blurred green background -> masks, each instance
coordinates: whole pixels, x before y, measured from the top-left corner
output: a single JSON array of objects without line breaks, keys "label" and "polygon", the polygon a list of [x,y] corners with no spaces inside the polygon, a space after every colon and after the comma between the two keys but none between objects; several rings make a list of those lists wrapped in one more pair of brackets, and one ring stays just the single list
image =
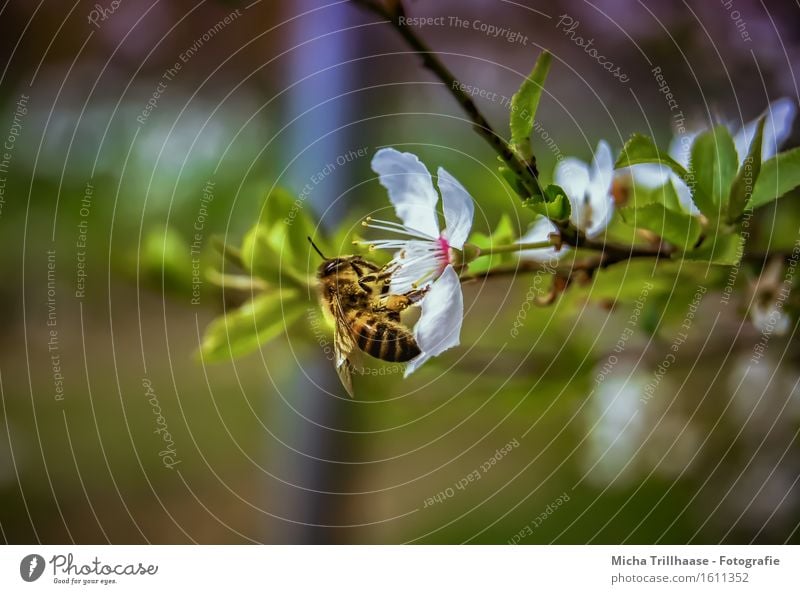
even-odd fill
[{"label": "blurred green background", "polygon": [[[460,347],[431,362],[411,378],[371,362],[376,375],[355,378],[357,399],[348,400],[310,323],[315,308],[256,353],[233,361],[205,364],[196,356],[203,330],[216,316],[247,299],[247,291],[219,291],[205,276],[222,265],[211,238],[238,246],[274,186],[289,189],[345,254],[363,216],[388,213],[386,196],[368,165],[373,152],[386,144],[417,153],[431,170],[444,165],[476,198],[475,230],[487,232],[507,213],[517,234],[533,220],[496,174],[496,158],[448,93],[384,22],[347,2],[122,1],[112,13],[111,4],[9,1],[0,10],[0,130],[8,142],[0,230],[3,283],[0,289],[0,528],[7,543],[399,543],[685,543],[800,542],[799,351],[791,335],[772,338],[762,363],[743,375],[759,335],[746,319],[747,292],[759,270],[742,266],[731,302],[720,299],[729,270],[677,264],[630,263],[610,269],[548,307],[528,307],[533,274],[464,285],[467,313]],[[667,146],[672,115],[650,71],[660,65],[690,125],[751,120],[778,96],[797,97],[797,7],[785,2],[736,1],[732,10],[717,2],[528,2],[419,0],[405,3],[409,16],[451,16],[519,31],[527,43],[486,35],[477,27],[430,26],[418,30],[462,81],[510,98],[543,47],[554,53],[553,67],[537,118],[547,136],[533,137],[540,169],[548,179],[559,153],[587,159],[601,137],[618,150],[634,130],[652,134]],[[753,225],[754,242],[763,248],[792,246],[798,235],[800,210],[789,198],[760,212]],[[645,405],[639,399],[670,348],[699,283],[710,286],[674,363]],[[610,75],[556,26],[561,14],[580,22],[579,32],[631,77],[627,85]],[[648,281],[657,286],[641,308],[641,322],[620,353],[614,351]],[[505,131],[509,108],[500,100],[475,99],[497,130]],[[517,338],[509,332],[524,310],[524,322]],[[738,11],[750,41],[744,39],[732,11]]]}]

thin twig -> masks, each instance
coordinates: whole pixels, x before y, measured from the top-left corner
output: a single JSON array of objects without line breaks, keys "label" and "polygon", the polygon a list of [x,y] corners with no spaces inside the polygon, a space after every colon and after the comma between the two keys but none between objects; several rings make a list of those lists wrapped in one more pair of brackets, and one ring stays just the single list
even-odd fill
[{"label": "thin twig", "polygon": [[657,256],[648,251],[641,251],[625,252],[624,258],[621,252],[608,252],[587,258],[553,266],[546,263],[528,260],[520,260],[517,264],[497,267],[478,273],[468,273],[460,276],[461,283],[502,276],[515,275],[528,272],[544,272],[568,279],[576,273],[581,273],[585,276],[591,277],[595,272],[617,263],[635,258],[667,258],[666,253]]},{"label": "thin twig", "polygon": [[[548,264],[529,260],[521,260],[515,265],[500,266],[478,273],[468,273],[460,276],[461,282],[465,283],[490,278],[515,275],[530,272],[544,272],[568,279],[578,273],[591,277],[598,271],[612,265],[633,259],[653,258],[657,260],[670,259],[670,251],[664,247],[658,250],[645,248],[629,248],[613,245],[604,245],[605,249],[598,254],[587,258],[553,266]],[[776,252],[768,254],[760,253],[743,254],[742,261],[763,265],[768,258],[773,256],[788,259],[788,254]],[[590,242],[582,247],[597,250],[603,250],[603,245]]]},{"label": "thin twig", "polygon": [[470,96],[462,88],[461,84],[424,41],[408,25],[401,24],[402,8],[395,13],[390,12],[379,0],[351,0],[356,4],[388,20],[401,35],[411,48],[420,53],[425,67],[432,71],[445,85],[473,121],[476,132],[484,137],[509,168],[523,183],[526,194],[525,198],[543,194],[538,181],[538,173],[534,165],[535,160],[531,158],[531,163],[525,163],[511,148],[504,138],[497,133],[482,114]]},{"label": "thin twig", "polygon": [[462,274],[460,277],[462,284],[483,279],[505,276],[509,276],[529,272],[544,272],[553,273],[556,269],[535,261],[521,261],[513,266],[505,266],[495,267],[479,273],[472,273]]}]

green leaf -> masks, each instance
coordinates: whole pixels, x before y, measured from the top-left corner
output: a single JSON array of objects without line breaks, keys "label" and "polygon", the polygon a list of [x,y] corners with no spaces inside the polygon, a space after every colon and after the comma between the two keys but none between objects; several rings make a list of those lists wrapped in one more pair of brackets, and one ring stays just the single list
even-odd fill
[{"label": "green leaf", "polygon": [[734,181],[731,191],[728,213],[728,221],[733,222],[741,217],[752,194],[760,173],[762,162],[762,153],[763,133],[766,117],[762,117],[758,123],[754,137],[750,145],[748,153]]},{"label": "green leaf", "polygon": [[239,268],[246,268],[242,259],[241,250],[238,248],[224,241],[223,237],[216,235],[212,237],[212,245],[217,252],[229,263]]},{"label": "green leaf", "polygon": [[732,183],[738,168],[738,158],[733,140],[726,126],[719,125],[698,135],[692,146],[691,152],[690,173],[693,183],[689,183],[695,203],[702,213],[714,221],[728,213],[728,201]]},{"label": "green leaf", "polygon": [[615,165],[616,169],[627,167],[637,164],[648,163],[653,163],[665,165],[685,181],[690,177],[685,168],[668,155],[670,154],[659,150],[651,138],[640,134],[634,134],[625,145]]},{"label": "green leaf", "polygon": [[242,261],[249,272],[271,283],[278,283],[281,275],[288,263],[288,258],[283,261],[279,258],[280,248],[276,249],[275,244],[281,245],[284,236],[280,230],[276,233],[267,225],[258,224],[245,234],[241,249]]},{"label": "green leaf", "polygon": [[142,272],[146,279],[157,286],[163,284],[165,290],[174,291],[178,293],[185,293],[191,288],[193,264],[190,246],[184,237],[173,227],[168,226],[163,228],[157,228],[148,232],[143,241],[139,255]]},{"label": "green leaf", "polygon": [[663,205],[667,208],[676,212],[685,212],[674,186],[674,185],[670,179],[662,188],[656,189]]},{"label": "green leaf", "polygon": [[212,321],[205,332],[201,348],[202,357],[207,362],[219,361],[241,356],[249,353],[286,331],[291,324],[302,316],[307,305],[297,299],[299,293],[293,289],[262,294],[235,310]]},{"label": "green leaf", "polygon": [[620,214],[626,223],[637,228],[649,230],[673,245],[683,250],[691,250],[699,239],[701,232],[701,225],[698,219],[687,214],[668,209],[662,204],[652,203],[645,205],[620,209]]},{"label": "green leaf", "polygon": [[639,185],[635,185],[631,194],[633,201],[633,205],[637,208],[649,204],[659,204],[670,210],[680,213],[684,212],[672,181],[669,181],[661,187],[655,188],[649,188]]},{"label": "green leaf", "polygon": [[551,65],[551,54],[544,50],[539,56],[531,73],[522,84],[517,92],[512,96],[510,118],[510,124],[512,147],[528,162],[532,155],[530,143],[530,137],[545,81]]},{"label": "green leaf", "polygon": [[551,184],[545,188],[544,197],[544,201],[540,201],[528,200],[526,203],[532,210],[555,221],[564,221],[570,218],[571,210],[571,205],[565,192],[559,185]]},{"label": "green leaf", "polygon": [[315,225],[306,210],[307,206],[301,199],[295,197],[285,190],[278,188],[271,192],[267,198],[257,224],[246,233],[241,248],[241,255],[244,266],[252,273],[270,282],[277,282],[281,275],[296,279],[301,277],[307,273],[308,254],[310,249],[307,239],[310,235],[324,252],[330,249],[319,236],[315,236]]},{"label": "green leaf", "polygon": [[[265,224],[270,228],[274,243],[273,246],[279,254],[283,250],[282,257],[288,256],[294,259],[305,259],[309,249],[308,236],[314,237],[318,244],[321,243],[314,236],[316,227],[308,210],[310,206],[307,201],[297,197],[282,188],[277,188],[268,195],[259,223]],[[286,244],[281,244],[285,238]],[[280,228],[281,232],[275,230]]]},{"label": "green leaf", "polygon": [[492,239],[496,245],[511,243],[515,237],[514,229],[511,218],[508,213],[503,213],[492,235]]},{"label": "green leaf", "polygon": [[699,248],[690,252],[686,252],[683,256],[685,260],[708,262],[719,265],[733,265],[738,264],[742,256],[744,244],[744,238],[736,232],[728,235],[720,235],[716,237],[716,241],[712,238],[707,238]]},{"label": "green leaf", "polygon": [[626,144],[615,165],[617,169],[644,163],[653,163],[667,166],[691,189],[694,202],[703,213],[708,215],[701,205],[709,205],[713,202],[704,189],[695,183],[695,177],[667,153],[660,151],[651,138],[643,135],[634,134]]},{"label": "green leaf", "polygon": [[781,153],[762,164],[759,176],[747,207],[755,209],[781,197],[796,187],[800,185],[800,147]]}]

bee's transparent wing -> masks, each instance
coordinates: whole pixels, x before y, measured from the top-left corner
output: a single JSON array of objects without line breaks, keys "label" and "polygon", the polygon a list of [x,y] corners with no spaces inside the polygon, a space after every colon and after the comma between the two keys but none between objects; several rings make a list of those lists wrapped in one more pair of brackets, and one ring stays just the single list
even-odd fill
[{"label": "bee's transparent wing", "polygon": [[356,344],[350,330],[338,297],[334,296],[332,306],[335,321],[334,338],[335,365],[337,373],[345,389],[350,397],[354,397],[351,372],[350,354],[356,349]]}]

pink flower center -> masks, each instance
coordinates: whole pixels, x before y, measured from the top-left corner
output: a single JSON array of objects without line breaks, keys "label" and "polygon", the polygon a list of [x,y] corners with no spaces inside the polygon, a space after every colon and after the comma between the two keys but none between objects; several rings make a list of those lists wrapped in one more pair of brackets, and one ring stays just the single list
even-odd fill
[{"label": "pink flower center", "polygon": [[441,266],[442,271],[447,265],[452,264],[450,247],[449,243],[445,237],[441,236],[438,239],[439,248],[441,251],[443,259],[443,263]]}]

